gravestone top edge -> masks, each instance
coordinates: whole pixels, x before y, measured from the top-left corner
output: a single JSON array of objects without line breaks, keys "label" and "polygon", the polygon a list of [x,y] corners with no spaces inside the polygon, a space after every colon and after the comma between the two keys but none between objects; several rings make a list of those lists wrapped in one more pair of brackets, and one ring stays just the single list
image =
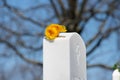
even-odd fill
[{"label": "gravestone top edge", "polygon": [[[57,40],[71,40],[69,39],[73,37],[71,36],[75,36],[75,35],[79,37],[81,37],[78,33],[74,32],[68,32],[64,33],[60,33],[58,37],[51,42],[53,42]],[[44,40],[50,41],[48,40],[44,38]]]}]

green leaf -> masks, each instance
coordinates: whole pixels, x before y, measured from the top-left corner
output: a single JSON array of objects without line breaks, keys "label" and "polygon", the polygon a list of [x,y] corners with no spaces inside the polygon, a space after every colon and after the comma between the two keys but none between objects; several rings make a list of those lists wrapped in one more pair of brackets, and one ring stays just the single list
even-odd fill
[{"label": "green leaf", "polygon": [[117,65],[116,63],[113,67],[113,70],[117,69]]}]

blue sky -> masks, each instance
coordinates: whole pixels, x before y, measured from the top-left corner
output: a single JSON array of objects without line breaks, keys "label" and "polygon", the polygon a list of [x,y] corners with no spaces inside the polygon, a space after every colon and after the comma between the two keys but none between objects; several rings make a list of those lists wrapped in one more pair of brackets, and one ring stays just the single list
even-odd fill
[{"label": "blue sky", "polygon": [[[112,33],[112,35],[110,35],[110,37],[103,41],[99,48],[94,51],[92,55],[87,58],[88,62],[91,64],[96,64],[100,63],[102,64],[106,64],[110,66],[113,66],[115,62],[117,62],[120,56],[120,54],[118,55],[120,52],[117,48],[116,43],[117,45],[116,39],[117,41],[117,37],[116,33]],[[42,4],[46,3],[45,4],[49,3],[49,0],[8,0],[8,3],[13,6],[20,9],[20,10],[24,10],[34,6],[37,5]],[[11,56],[7,58],[7,59],[3,57],[0,57],[0,68],[5,70],[8,71],[12,69],[16,63],[21,62],[23,61],[21,59],[17,57],[13,51],[11,51],[6,55]],[[92,19],[86,24],[85,31],[81,36],[82,36],[85,42],[89,40],[94,34],[98,32],[97,30],[100,24],[100,22],[98,22],[93,19]],[[98,77],[95,77],[96,75],[95,74],[107,72],[104,74],[100,75],[99,77],[103,77],[107,74],[110,76],[112,72],[102,69],[96,68],[92,68],[88,70],[88,79],[90,76],[90,79],[88,80],[101,80],[101,78],[97,79]],[[31,12],[25,15],[35,18],[37,20],[41,19],[45,19],[49,15],[43,10],[35,12]],[[44,29],[45,28],[40,28],[39,26],[31,24],[30,22],[24,21],[26,22],[22,21],[24,22],[26,27],[25,28],[29,31],[34,34],[35,33],[40,31],[41,33]],[[20,50],[21,52],[25,54],[25,55],[26,56],[31,58],[42,62],[42,56],[43,52],[41,51],[37,51],[34,55],[34,53],[29,55],[24,53],[28,53],[29,52],[21,48]],[[4,53],[4,44],[0,44],[0,55],[3,51]],[[37,46],[42,44],[42,37],[39,42],[40,43],[34,43],[34,46]],[[32,38],[30,37],[23,37],[23,39],[27,42],[30,38],[32,42]],[[8,20],[8,16],[6,14],[6,17],[3,17],[5,21]],[[105,76],[106,80],[111,80],[111,77],[109,77]],[[17,27],[16,29],[14,25],[12,28],[17,31],[18,29]],[[109,26],[109,21],[108,24],[107,23],[106,28],[110,27]],[[37,14],[38,18],[34,17],[35,14],[36,16]],[[92,47],[88,47],[88,51],[90,48]],[[53,13],[49,13],[51,16],[52,14]],[[57,22],[55,19],[54,22]],[[0,19],[0,20],[4,20],[2,19]],[[97,41],[93,42],[96,43],[96,42]],[[29,41],[28,44],[29,46]],[[9,54],[12,53],[14,54]],[[30,29],[29,27],[30,25]],[[1,66],[2,65],[4,66]]]}]

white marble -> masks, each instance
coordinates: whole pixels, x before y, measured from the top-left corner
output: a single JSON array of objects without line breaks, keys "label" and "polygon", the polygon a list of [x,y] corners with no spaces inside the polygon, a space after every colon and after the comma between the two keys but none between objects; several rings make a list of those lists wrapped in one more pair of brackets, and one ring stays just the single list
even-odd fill
[{"label": "white marble", "polygon": [[43,80],[87,80],[86,75],[86,50],[85,45],[82,39],[79,34],[78,34],[74,32],[70,33],[60,33],[59,37],[57,38],[53,41],[52,42],[45,39],[43,41]]},{"label": "white marble", "polygon": [[111,80],[120,80],[120,71],[119,73],[118,69],[117,69],[113,71],[112,77],[113,79]]}]

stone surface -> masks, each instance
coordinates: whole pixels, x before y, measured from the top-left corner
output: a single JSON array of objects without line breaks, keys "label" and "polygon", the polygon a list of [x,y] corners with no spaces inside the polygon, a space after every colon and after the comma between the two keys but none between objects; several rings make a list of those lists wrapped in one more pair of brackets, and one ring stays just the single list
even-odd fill
[{"label": "stone surface", "polygon": [[115,71],[114,69],[112,76],[112,80],[120,80],[120,73],[118,69],[116,69]]},{"label": "stone surface", "polygon": [[83,41],[81,37],[77,33],[73,32],[74,33],[60,33],[59,37],[54,40],[55,41],[49,41],[45,39],[43,41],[43,79],[46,80],[86,80],[86,49]]}]

